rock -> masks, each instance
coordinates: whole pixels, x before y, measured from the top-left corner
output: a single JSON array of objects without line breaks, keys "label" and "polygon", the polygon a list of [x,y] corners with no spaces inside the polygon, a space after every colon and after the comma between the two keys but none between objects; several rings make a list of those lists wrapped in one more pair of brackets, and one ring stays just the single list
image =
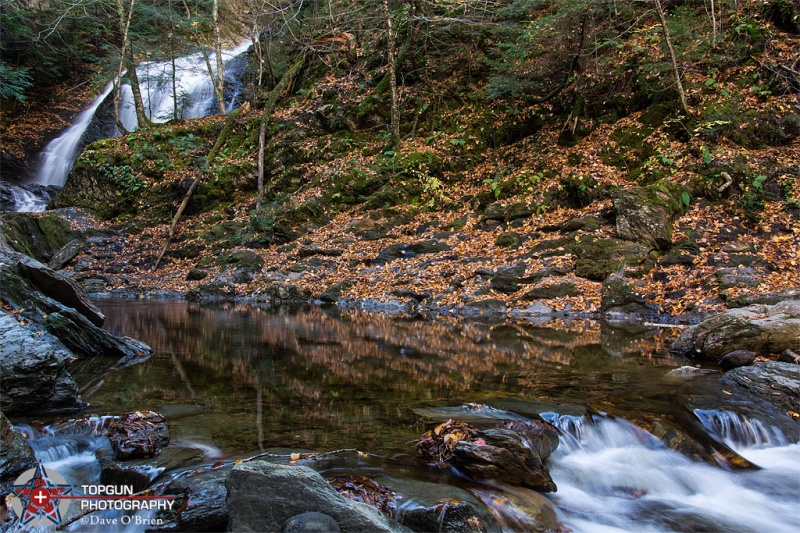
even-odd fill
[{"label": "rock", "polygon": [[154,457],[160,452],[160,448],[167,445],[170,437],[166,419],[161,415],[152,411],[145,410],[127,414],[121,417],[109,430],[109,438],[117,459],[124,459]]},{"label": "rock", "polygon": [[591,216],[586,216],[572,219],[563,224],[562,231],[571,232],[582,230],[587,231],[592,231],[598,229],[600,225],[600,221],[597,217]]},{"label": "rock", "polygon": [[753,267],[745,267],[743,268],[725,268],[718,271],[715,274],[719,281],[721,290],[737,287],[758,287],[762,282],[758,273]]},{"label": "rock", "polygon": [[736,350],[749,350],[764,356],[780,353],[787,349],[795,351],[800,350],[800,300],[788,300],[772,306],[756,305],[730,310],[710,318],[684,331],[679,339],[672,344],[671,351],[684,356],[705,358],[711,360],[719,360],[725,355]]},{"label": "rock", "polygon": [[470,442],[459,440],[456,444],[450,463],[460,471],[476,479],[490,479],[513,485],[519,485],[543,492],[556,492],[556,486],[539,457],[527,445],[519,433],[508,429],[491,429],[475,433],[476,437],[484,440],[485,444]]},{"label": "rock", "polygon": [[498,202],[496,202],[489,205],[484,209],[483,218],[484,221],[488,220],[503,221],[505,220],[505,206]]},{"label": "rock", "polygon": [[226,504],[227,492],[225,485],[226,480],[234,465],[226,465],[221,467],[204,469],[199,473],[188,476],[181,476],[168,484],[164,490],[164,495],[175,495],[175,503],[171,510],[159,511],[155,518],[163,520],[162,530],[183,531],[225,531],[228,523],[228,512]]},{"label": "rock", "polygon": [[8,488],[20,474],[36,466],[36,460],[32,449],[22,434],[15,430],[4,414],[0,410],[0,494],[6,494]]},{"label": "rock", "polygon": [[482,524],[476,514],[474,507],[466,502],[448,500],[429,507],[417,507],[405,510],[399,515],[398,520],[413,531],[451,533],[472,533],[478,531],[484,531],[485,529],[478,526]]},{"label": "rock", "polygon": [[355,283],[351,280],[347,280],[333,285],[329,287],[320,295],[319,299],[323,302],[330,303],[334,303],[338,301],[342,298],[342,292],[347,290]]},{"label": "rock", "polygon": [[221,266],[234,266],[236,269],[253,274],[260,272],[264,266],[264,259],[258,254],[250,250],[234,250],[234,251],[224,254],[217,259],[217,264]]},{"label": "rock", "polygon": [[685,189],[670,182],[663,180],[644,187],[636,187],[620,191],[613,197],[613,204],[616,215],[616,227],[620,238],[641,243],[653,248],[666,249],[672,245],[672,226],[675,219],[682,213],[681,196]]},{"label": "rock", "polygon": [[77,239],[71,240],[54,254],[48,265],[48,267],[54,270],[60,270],[76,257],[81,250],[83,245],[81,241]]},{"label": "rock", "polygon": [[655,263],[655,259],[650,254],[650,249],[645,247],[638,243],[615,239],[607,239],[585,235],[576,240],[569,238],[570,244],[566,247],[567,251],[579,257],[575,264],[575,275],[594,281],[604,281],[610,274],[623,270],[627,277],[639,278],[651,270]]},{"label": "rock", "polygon": [[774,305],[786,300],[800,300],[800,288],[795,287],[783,289],[781,292],[776,293],[762,292],[760,291],[755,294],[744,294],[731,298],[726,298],[726,305],[730,308],[735,308],[746,307],[753,304]]},{"label": "rock", "polygon": [[[740,367],[726,372],[721,379],[722,384],[727,387],[734,384],[739,387],[786,412],[791,411],[800,414],[800,365],[771,361],[748,366]],[[796,441],[796,423],[792,425]]]},{"label": "rock", "polygon": [[514,431],[520,435],[525,442],[539,458],[542,461],[548,458],[557,448],[559,444],[559,437],[558,430],[553,426],[543,420],[532,419],[524,421],[520,420],[507,422],[503,424],[504,428]]},{"label": "rock", "polygon": [[284,523],[281,529],[282,533],[339,533],[341,530],[333,517],[319,512],[305,512],[287,519]]},{"label": "rock", "polygon": [[371,264],[376,265],[382,265],[390,262],[396,259],[407,259],[418,255],[436,253],[444,251],[449,251],[451,248],[446,244],[436,240],[432,239],[412,244],[398,243],[393,244],[381,250],[376,258],[372,260]]},{"label": "rock", "polygon": [[309,247],[302,247],[298,249],[297,254],[299,258],[304,258],[317,255],[320,255],[328,257],[337,257],[343,255],[343,250],[338,248],[325,248],[318,246],[311,246]]},{"label": "rock", "polygon": [[506,294],[515,293],[518,289],[526,270],[526,266],[524,262],[520,262],[514,265],[498,267],[495,272],[485,274],[491,276],[490,287],[494,290]]},{"label": "rock", "polygon": [[228,531],[245,532],[280,531],[288,519],[306,512],[318,512],[332,517],[342,532],[386,532],[411,531],[401,525],[387,518],[376,509],[368,505],[353,501],[340,495],[315,471],[303,466],[287,466],[258,461],[237,464],[225,483],[228,493],[227,504],[229,516]]},{"label": "rock", "polygon": [[505,303],[497,299],[487,299],[478,301],[470,302],[461,307],[458,312],[462,316],[473,319],[480,318],[485,318],[496,319],[505,317],[507,310]]},{"label": "rock", "polygon": [[276,282],[267,286],[258,294],[253,298],[257,302],[302,302],[307,301],[311,296],[309,291],[300,287],[287,283]]},{"label": "rock", "polygon": [[14,317],[0,309],[0,391],[0,409],[8,413],[23,413],[27,415],[52,410],[72,410],[82,408],[84,404],[78,397],[78,388],[67,370],[72,358],[61,342],[48,333],[43,333],[31,325],[24,326]]},{"label": "rock", "polygon": [[194,268],[190,269],[186,276],[186,281],[198,281],[206,278],[209,274],[205,271],[199,268]]},{"label": "rock", "polygon": [[518,248],[521,243],[521,238],[519,234],[515,232],[511,231],[506,231],[499,235],[495,241],[495,245],[500,247],[509,248]]},{"label": "rock", "polygon": [[31,281],[36,288],[65,306],[74,308],[96,326],[102,327],[105,321],[105,317],[102,313],[89,299],[76,281],[53,270],[30,258],[24,257],[18,261],[18,268],[27,279]]},{"label": "rock", "polygon": [[674,265],[693,266],[699,250],[696,250],[688,247],[678,246],[673,247],[660,259],[659,264],[663,267],[673,266]]},{"label": "rock", "polygon": [[800,354],[796,353],[791,350],[787,349],[782,352],[778,360],[782,362],[793,364],[800,364]]},{"label": "rock", "polygon": [[69,223],[58,216],[52,215],[41,216],[29,213],[7,213],[0,216],[0,233],[5,234],[8,245],[14,250],[40,261],[49,261],[57,251],[67,244],[72,234]]},{"label": "rock", "polygon": [[539,287],[535,287],[522,295],[521,300],[542,300],[559,298],[569,296],[576,296],[580,295],[580,291],[577,288],[574,283],[568,282],[561,282]]},{"label": "rock", "polygon": [[704,369],[696,367],[690,366],[683,366],[676,369],[672,370],[667,373],[668,376],[686,376],[703,375],[711,373],[716,371],[708,369]]},{"label": "rock", "polygon": [[641,283],[633,282],[620,273],[613,273],[603,283],[601,295],[601,311],[608,320],[654,317],[658,315],[659,311],[656,305],[648,302],[646,298],[639,293]]},{"label": "rock", "polygon": [[727,371],[738,367],[750,365],[755,361],[756,355],[755,353],[747,350],[737,350],[727,354],[720,359],[719,365],[723,370]]},{"label": "rock", "polygon": [[80,286],[85,293],[90,294],[104,292],[106,291],[106,287],[109,281],[107,277],[99,274],[86,274],[82,273],[80,274],[74,274],[72,277]]}]

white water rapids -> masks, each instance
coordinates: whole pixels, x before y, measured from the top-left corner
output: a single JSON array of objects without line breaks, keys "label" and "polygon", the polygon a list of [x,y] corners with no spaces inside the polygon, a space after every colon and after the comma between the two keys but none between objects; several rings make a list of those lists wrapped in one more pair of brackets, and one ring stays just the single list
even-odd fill
[{"label": "white water rapids", "polygon": [[[754,471],[728,471],[719,467],[696,461],[668,448],[647,432],[623,420],[599,418],[589,423],[583,418],[553,416],[549,419],[563,431],[560,445],[550,460],[550,472],[559,489],[551,498],[563,523],[575,533],[664,532],[795,533],[800,530],[800,443],[788,444],[782,436],[771,439],[762,435],[755,444],[748,427],[761,425],[758,421],[740,423],[743,418],[731,413],[717,412],[714,418],[723,421],[721,427],[728,429],[723,436],[735,451],[762,468]],[[745,427],[743,432],[729,431],[736,427]]]}]

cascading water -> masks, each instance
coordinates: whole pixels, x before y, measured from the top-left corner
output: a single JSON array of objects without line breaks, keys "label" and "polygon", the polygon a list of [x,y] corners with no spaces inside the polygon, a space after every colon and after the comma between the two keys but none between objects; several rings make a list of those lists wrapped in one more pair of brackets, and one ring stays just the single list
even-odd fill
[{"label": "cascading water", "polygon": [[596,417],[590,420],[551,414],[545,417],[560,429],[562,437],[559,447],[550,459],[550,471],[559,489],[551,498],[563,523],[577,533],[636,532],[793,532],[800,530],[800,444],[781,445],[769,448],[753,447],[739,442],[737,451],[762,468],[754,470],[732,472],[694,460],[668,448],[652,435],[624,420]]},{"label": "cascading water", "polygon": [[36,172],[35,183],[47,186],[51,185],[63,186],[75,160],[77,147],[86,129],[90,123],[97,109],[113,89],[113,83],[110,82],[92,104],[77,117],[74,124],[68,128],[60,136],[49,143],[41,154],[39,165]]},{"label": "cascading water", "polygon": [[[211,80],[202,53],[175,59],[176,95],[172,85],[173,61],[148,62],[138,65],[137,70],[147,115],[153,122],[164,122],[173,118],[174,104],[177,98],[179,110],[178,117],[186,119],[203,117],[213,112],[216,104]],[[104,90],[64,133],[49,143],[41,155],[33,183],[48,186],[63,186],[78,154],[78,148],[99,107],[109,96],[113,89],[113,83],[109,83]],[[246,42],[231,50],[223,51],[227,92],[226,103],[227,112],[237,107],[242,84],[240,78],[247,62],[240,57],[249,47],[250,43]],[[125,83],[121,88],[120,101],[120,118],[124,126],[130,130],[135,129],[137,124],[130,85]],[[15,202],[15,211],[44,211],[47,199],[35,200],[26,195]],[[114,128],[114,132],[119,136],[119,131]]]},{"label": "cascading water", "polygon": [[[174,90],[172,85],[173,65],[172,61],[147,62],[139,64],[137,70],[146,116],[154,122],[164,122],[175,118],[188,119],[204,117],[212,113],[216,108],[216,103],[213,86],[203,54],[198,52],[175,60],[174,69],[176,82]],[[225,67],[224,75],[229,94],[225,96],[227,112],[238,106],[238,99],[241,88],[240,75],[245,65],[235,59],[249,48],[250,43],[246,42],[233,49],[223,52],[223,60]],[[137,123],[131,87],[128,83],[121,86],[120,101],[120,120],[127,130],[136,129]],[[176,102],[178,110],[175,114]]]}]

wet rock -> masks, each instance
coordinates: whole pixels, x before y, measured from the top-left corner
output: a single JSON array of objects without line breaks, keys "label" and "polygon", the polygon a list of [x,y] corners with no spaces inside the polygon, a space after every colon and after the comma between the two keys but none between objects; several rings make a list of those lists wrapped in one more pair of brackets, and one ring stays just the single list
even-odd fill
[{"label": "wet rock", "polygon": [[725,371],[738,367],[750,365],[755,361],[756,355],[755,353],[747,350],[738,350],[731,352],[721,358],[718,365]]},{"label": "wet rock", "polygon": [[228,523],[228,512],[226,503],[227,493],[225,482],[234,465],[227,465],[216,468],[204,468],[198,473],[187,476],[182,476],[168,484],[164,490],[164,495],[175,495],[175,502],[171,510],[159,511],[155,518],[163,520],[163,524],[158,530],[183,531],[225,531]]},{"label": "wet rock", "polygon": [[710,318],[684,331],[681,336],[671,347],[671,351],[680,355],[717,360],[734,350],[749,350],[764,356],[780,353],[787,349],[795,351],[800,350],[800,300],[788,300],[772,306],[756,305],[730,310]]},{"label": "wet rock", "polygon": [[24,257],[18,261],[18,267],[20,271],[37,289],[65,306],[74,308],[96,326],[101,327],[105,321],[105,316],[89,299],[76,281],[53,270],[30,258]]},{"label": "wet rock", "polygon": [[288,518],[281,529],[282,533],[339,533],[341,530],[333,517],[319,512],[307,512]]},{"label": "wet rock", "polygon": [[489,429],[475,434],[479,440],[475,442],[457,441],[450,463],[459,470],[476,479],[490,479],[513,485],[519,485],[543,492],[556,492],[556,486],[540,458],[528,447],[519,433],[508,429]]},{"label": "wet rock", "polygon": [[542,420],[533,419],[529,420],[524,420],[510,421],[503,424],[503,428],[513,430],[520,435],[525,442],[542,461],[548,458],[557,448],[559,444],[559,437],[558,430],[550,424]]},{"label": "wet rock", "polygon": [[782,352],[778,360],[781,362],[800,365],[800,354],[796,353],[791,350],[787,349]]},{"label": "wet rock", "polygon": [[371,264],[376,265],[382,265],[390,262],[396,259],[407,259],[419,255],[436,253],[444,251],[449,251],[451,248],[446,244],[436,240],[431,239],[412,244],[396,243],[391,245],[381,250],[376,258],[372,260]]},{"label": "wet rock", "polygon": [[665,180],[645,187],[635,187],[617,192],[613,199],[613,204],[616,215],[616,225],[618,234],[622,239],[639,242],[653,248],[666,249],[672,245],[672,227],[674,220],[683,212],[680,200],[683,188]]},{"label": "wet rock", "polygon": [[543,300],[559,298],[569,296],[576,296],[580,295],[580,291],[577,288],[574,283],[568,282],[562,282],[560,283],[555,283],[545,286],[533,288],[520,297],[523,300]]},{"label": "wet rock", "polygon": [[648,302],[646,298],[640,293],[641,283],[633,282],[620,273],[614,273],[604,280],[601,295],[601,311],[607,320],[628,320],[632,318],[640,319],[650,317],[656,317],[659,311],[656,305]]},{"label": "wet rock", "polygon": [[474,319],[481,318],[496,319],[505,317],[507,313],[506,305],[503,301],[495,299],[487,299],[468,303],[459,309],[459,314],[464,317]]},{"label": "wet rock", "polygon": [[406,510],[398,517],[398,521],[413,531],[451,533],[471,533],[485,530],[473,506],[466,502],[448,500],[429,507],[420,507]]},{"label": "wet rock", "polygon": [[[773,361],[750,365],[727,371],[721,379],[722,384],[726,386],[735,385],[760,398],[766,402],[777,406],[785,412],[790,411],[800,414],[800,365]],[[796,438],[796,425],[793,425],[793,432]]]},{"label": "wet rock", "polygon": [[227,504],[229,516],[228,531],[244,532],[280,531],[288,519],[306,512],[319,512],[333,517],[342,532],[394,532],[410,530],[388,518],[371,506],[350,500],[340,495],[315,471],[303,466],[288,466],[272,464],[260,460],[236,465],[225,483],[228,493]]},{"label": "wet rock", "polygon": [[323,302],[330,303],[334,303],[338,301],[342,298],[342,293],[350,288],[355,283],[351,280],[347,280],[333,285],[329,287],[320,295],[319,299]]},{"label": "wet rock", "polygon": [[743,294],[729,298],[726,297],[726,305],[730,308],[738,308],[745,307],[756,304],[770,305],[774,305],[786,300],[800,300],[800,288],[788,288],[776,293],[763,292],[759,292],[755,294]]},{"label": "wet rock", "polygon": [[337,478],[330,480],[329,484],[340,494],[351,500],[367,504],[377,509],[390,518],[394,516],[397,510],[397,497],[395,492],[388,488],[377,483],[373,480],[362,476],[357,477]]},{"label": "wet rock", "polygon": [[123,459],[152,457],[158,454],[161,448],[167,445],[170,437],[166,419],[156,412],[144,410],[127,414],[121,417],[109,430],[109,438],[117,459]]},{"label": "wet rock", "polygon": [[83,245],[81,241],[77,239],[71,240],[54,254],[53,257],[48,264],[48,267],[54,270],[59,270],[71,262],[78,254],[81,250]]},{"label": "wet rock", "polygon": [[703,375],[715,372],[714,370],[706,369],[690,366],[683,366],[676,369],[672,370],[667,373],[668,376],[688,376]]},{"label": "wet rock", "polygon": [[73,357],[58,339],[47,333],[43,333],[33,325],[21,325],[18,319],[0,309],[0,392],[0,406],[5,412],[30,414],[52,410],[69,410],[82,408],[84,404],[78,397],[78,388],[68,372],[68,368]]},{"label": "wet rock", "polygon": [[0,494],[6,494],[8,485],[13,483],[18,476],[27,470],[36,467],[36,462],[33,450],[22,434],[15,430],[4,414],[0,410]]},{"label": "wet rock", "polygon": [[100,449],[96,454],[101,465],[101,472],[100,477],[101,483],[120,486],[132,485],[136,492],[143,490],[149,486],[162,474],[183,467],[200,462],[203,458],[203,453],[200,449],[178,446],[168,446],[155,457],[119,460],[115,457],[113,449]]}]

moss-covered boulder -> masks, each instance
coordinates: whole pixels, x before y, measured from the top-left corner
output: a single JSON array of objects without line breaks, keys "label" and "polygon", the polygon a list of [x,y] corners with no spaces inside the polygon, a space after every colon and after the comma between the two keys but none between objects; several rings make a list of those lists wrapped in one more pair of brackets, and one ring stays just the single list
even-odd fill
[{"label": "moss-covered boulder", "polygon": [[14,250],[39,260],[47,262],[53,257],[55,253],[67,244],[73,234],[67,221],[55,215],[40,216],[29,213],[5,213],[0,218],[0,232],[5,235],[7,244]]},{"label": "moss-covered boulder", "polygon": [[640,243],[656,249],[668,249],[672,244],[673,223],[683,211],[682,199],[685,199],[684,193],[688,194],[682,187],[663,180],[644,187],[636,187],[616,192],[613,198],[613,204],[616,215],[616,227],[620,238]]},{"label": "moss-covered boulder", "polygon": [[607,239],[586,235],[571,243],[568,251],[578,258],[575,265],[575,275],[594,281],[604,281],[611,273],[623,271],[627,277],[640,278],[652,269],[656,260],[650,249],[638,243],[616,239]]}]

